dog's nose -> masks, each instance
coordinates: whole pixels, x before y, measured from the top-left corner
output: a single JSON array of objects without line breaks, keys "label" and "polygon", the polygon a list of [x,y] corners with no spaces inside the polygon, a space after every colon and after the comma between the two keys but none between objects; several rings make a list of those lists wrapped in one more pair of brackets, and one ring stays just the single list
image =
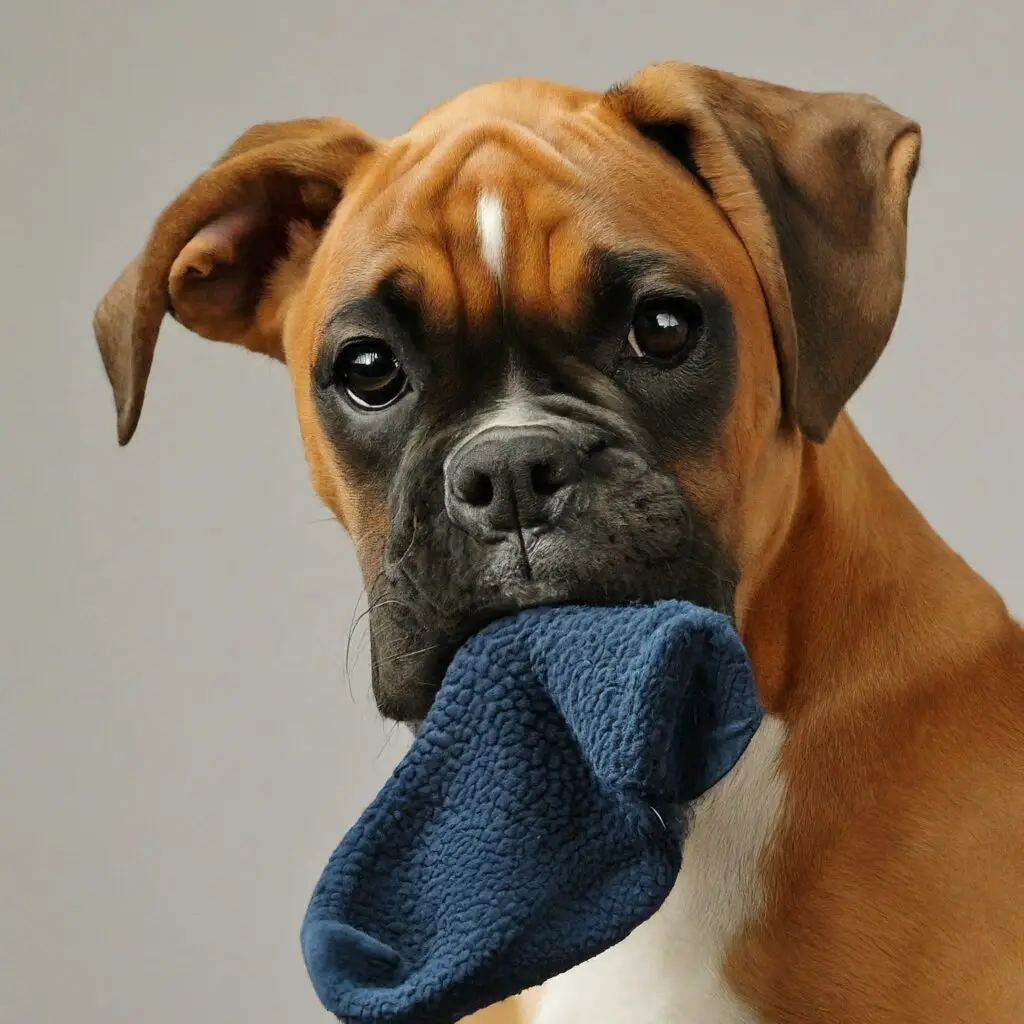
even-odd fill
[{"label": "dog's nose", "polygon": [[458,526],[477,537],[496,537],[522,530],[551,526],[568,503],[581,474],[580,455],[576,447],[550,426],[489,428],[470,440],[452,457],[446,468],[446,504],[449,515]]}]

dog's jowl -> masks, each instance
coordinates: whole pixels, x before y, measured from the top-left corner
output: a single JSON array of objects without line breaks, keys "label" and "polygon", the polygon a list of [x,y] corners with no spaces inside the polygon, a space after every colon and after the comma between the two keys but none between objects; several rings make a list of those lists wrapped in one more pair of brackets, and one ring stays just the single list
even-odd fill
[{"label": "dog's jowl", "polygon": [[768,719],[736,770],[697,805],[678,885],[662,910],[618,947],[521,998],[507,1013],[544,1024],[788,1022],[1019,1022],[1024,1011],[1024,639],[998,595],[934,534],[873,456],[843,410],[888,343],[902,301],[908,207],[921,144],[918,125],[866,95],[806,93],[682,64],[657,64],[603,94],[523,79],[480,86],[429,112],[400,138],[380,140],[337,118],[262,124],[247,131],[158,217],[147,244],[98,306],[95,329],[115,397],[120,442],[136,433],[159,327],[166,312],[199,335],[245,347],[286,364],[314,487],[354,540],[370,601],[374,691],[383,714],[413,725],[425,715],[455,648],[490,619],[536,604],[639,602],[682,597],[733,615],[749,650]]}]

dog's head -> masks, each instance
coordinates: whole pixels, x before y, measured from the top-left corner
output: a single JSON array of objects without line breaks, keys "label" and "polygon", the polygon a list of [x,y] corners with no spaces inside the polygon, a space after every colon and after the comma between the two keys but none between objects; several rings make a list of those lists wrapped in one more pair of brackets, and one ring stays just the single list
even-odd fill
[{"label": "dog's head", "polygon": [[677,596],[732,612],[738,583],[767,549],[794,494],[804,443],[821,442],[889,340],[903,289],[907,201],[920,147],[918,126],[866,96],[803,93],[686,65],[660,64],[602,95],[531,81],[508,81],[475,89],[432,111],[397,140],[377,141],[342,120],[320,119],[257,126],[246,133],[159,216],[147,245],[98,306],[95,328],[116,401],[120,442],[135,432],[160,323],[167,312],[204,338],[232,342],[287,363],[314,487],[354,538],[370,600],[375,693],[385,714],[410,721],[423,717],[454,647],[491,618],[536,603],[648,601]]}]

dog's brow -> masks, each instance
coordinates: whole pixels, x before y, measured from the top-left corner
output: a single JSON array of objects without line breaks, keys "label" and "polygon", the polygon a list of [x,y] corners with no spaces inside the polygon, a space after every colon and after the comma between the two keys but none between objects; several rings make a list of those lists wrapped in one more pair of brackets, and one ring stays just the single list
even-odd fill
[{"label": "dog's brow", "polygon": [[329,342],[339,331],[365,331],[369,334],[384,333],[394,329],[394,324],[385,307],[373,297],[363,297],[345,302],[324,319],[320,334],[323,343]]},{"label": "dog's brow", "polygon": [[337,308],[325,319],[321,333],[326,340],[339,327],[364,327],[370,332],[381,331],[387,334],[399,327],[414,343],[423,335],[423,311],[415,289],[397,275],[384,278],[371,293],[347,301]]},{"label": "dog's brow", "polygon": [[375,297],[414,341],[422,336],[424,328],[424,315],[417,282],[408,276],[401,273],[397,273],[382,280],[376,290]]},{"label": "dog's brow", "polygon": [[621,322],[629,317],[638,301],[656,296],[664,297],[706,292],[710,289],[706,274],[702,274],[693,263],[677,255],[663,252],[637,249],[620,251],[601,250],[592,252],[587,262],[592,305],[591,315],[598,322]]},{"label": "dog's brow", "polygon": [[633,250],[623,251],[602,250],[591,253],[589,260],[591,283],[596,296],[611,295],[626,290],[632,292],[653,288],[669,288],[700,281],[700,275],[692,263],[676,254],[650,250]]}]

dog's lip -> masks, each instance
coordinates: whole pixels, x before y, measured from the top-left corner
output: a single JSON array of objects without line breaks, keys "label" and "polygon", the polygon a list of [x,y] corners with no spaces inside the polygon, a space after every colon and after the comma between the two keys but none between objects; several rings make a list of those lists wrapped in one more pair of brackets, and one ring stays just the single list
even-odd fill
[{"label": "dog's lip", "polygon": [[[429,703],[416,708],[416,717],[406,717],[399,715],[386,715],[409,728],[415,739],[428,717],[450,667],[458,652],[473,638],[498,621],[535,609],[566,607],[608,607],[640,605],[666,599],[669,595],[639,594],[629,596],[602,591],[583,594],[557,595],[538,591],[530,596],[524,595],[513,603],[479,611],[465,629],[453,631],[435,648],[436,656],[431,667],[434,678]],[[730,618],[734,618],[734,609],[722,609]]]}]

